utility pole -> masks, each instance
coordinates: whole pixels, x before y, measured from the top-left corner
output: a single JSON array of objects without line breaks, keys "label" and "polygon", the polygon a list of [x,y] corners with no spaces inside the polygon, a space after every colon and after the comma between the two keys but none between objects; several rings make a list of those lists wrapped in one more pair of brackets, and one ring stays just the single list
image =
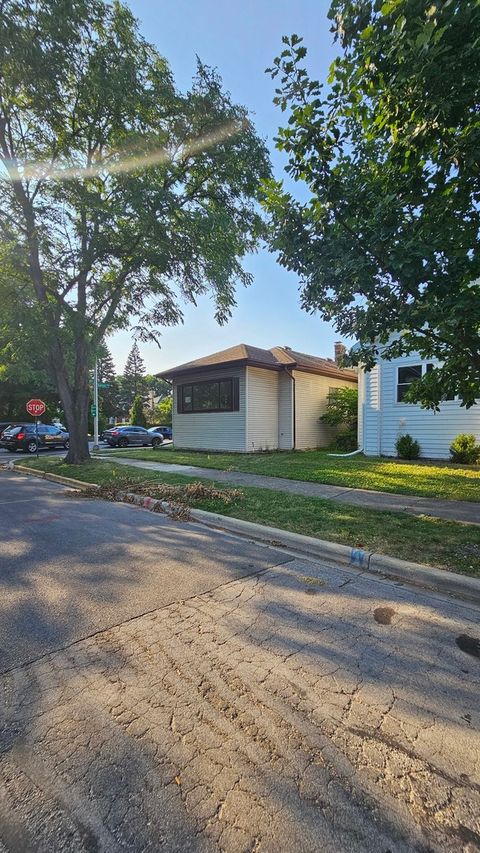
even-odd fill
[{"label": "utility pole", "polygon": [[93,450],[99,450],[99,433],[98,426],[99,422],[98,387],[98,358],[95,359],[94,378],[94,437]]}]

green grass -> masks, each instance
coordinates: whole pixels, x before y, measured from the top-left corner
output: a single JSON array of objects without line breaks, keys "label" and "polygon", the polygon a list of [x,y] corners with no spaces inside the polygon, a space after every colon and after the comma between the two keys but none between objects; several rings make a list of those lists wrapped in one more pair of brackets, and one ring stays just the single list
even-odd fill
[{"label": "green grass", "polygon": [[[221,501],[206,499],[194,502],[192,506],[259,523],[372,551],[428,564],[452,571],[480,577],[480,527],[425,517],[416,517],[402,513],[374,511],[318,498],[311,498],[265,489],[241,487],[243,497],[228,506]],[[199,479],[175,474],[166,474],[94,460],[81,466],[66,465],[61,458],[50,458],[28,461],[29,466],[100,484],[120,483],[127,478],[134,482],[154,482],[170,484],[184,484]],[[225,489],[225,485],[203,480],[206,484]]]},{"label": "green grass", "polygon": [[476,466],[457,466],[447,463],[421,461],[411,462],[358,456],[347,458],[332,457],[325,451],[299,451],[250,454],[212,453],[176,450],[169,447],[156,451],[150,449],[117,451],[115,455],[132,459],[174,463],[182,465],[194,465],[205,468],[236,471],[357,488],[443,499],[454,499],[468,501],[480,501],[480,468]]}]

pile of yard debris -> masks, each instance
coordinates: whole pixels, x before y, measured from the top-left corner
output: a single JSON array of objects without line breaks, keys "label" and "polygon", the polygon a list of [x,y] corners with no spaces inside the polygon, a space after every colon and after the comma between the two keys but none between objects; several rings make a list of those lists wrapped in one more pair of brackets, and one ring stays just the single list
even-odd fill
[{"label": "pile of yard debris", "polygon": [[243,493],[237,489],[222,489],[196,481],[191,483],[172,485],[150,479],[142,482],[129,478],[119,477],[115,482],[85,489],[82,493],[85,497],[115,501],[133,501],[133,496],[150,497],[156,501],[168,503],[168,508],[159,503],[151,506],[152,511],[161,512],[167,512],[174,517],[185,519],[189,517],[188,508],[200,501],[219,501],[225,506],[230,505],[243,497]]}]

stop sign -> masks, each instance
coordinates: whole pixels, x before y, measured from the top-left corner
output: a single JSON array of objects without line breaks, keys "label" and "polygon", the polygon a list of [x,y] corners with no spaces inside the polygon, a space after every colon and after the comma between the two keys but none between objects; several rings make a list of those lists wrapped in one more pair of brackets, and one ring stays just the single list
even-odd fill
[{"label": "stop sign", "polygon": [[38,399],[32,399],[27,402],[26,407],[27,412],[32,416],[37,417],[41,416],[45,411],[46,406],[42,400]]}]

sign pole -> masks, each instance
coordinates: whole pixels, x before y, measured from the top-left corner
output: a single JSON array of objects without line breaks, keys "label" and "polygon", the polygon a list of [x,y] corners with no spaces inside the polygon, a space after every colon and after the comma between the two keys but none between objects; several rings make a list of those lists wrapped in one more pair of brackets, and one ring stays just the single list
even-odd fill
[{"label": "sign pole", "polygon": [[39,458],[38,439],[38,417],[36,417],[35,420],[35,424],[36,430],[35,428],[36,436],[36,455],[37,459]]},{"label": "sign pole", "polygon": [[99,418],[98,395],[98,360],[96,357],[95,361],[94,378],[94,412],[95,410],[94,419],[94,437],[93,450],[99,450],[99,434]]}]

